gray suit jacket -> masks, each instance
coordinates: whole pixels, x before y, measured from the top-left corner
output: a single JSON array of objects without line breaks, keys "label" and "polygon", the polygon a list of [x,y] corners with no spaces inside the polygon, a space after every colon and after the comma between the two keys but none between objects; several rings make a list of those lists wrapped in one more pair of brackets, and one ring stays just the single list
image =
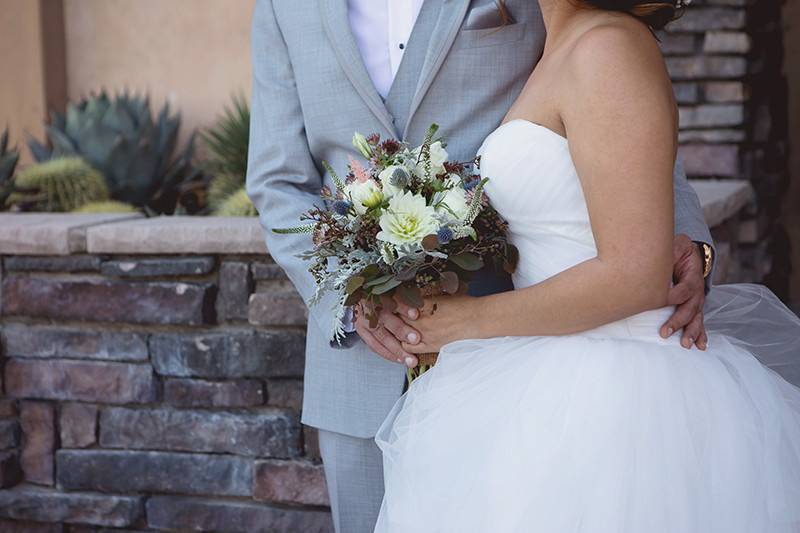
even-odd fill
[{"label": "gray suit jacket", "polygon": [[[321,164],[324,159],[337,169],[345,169],[353,132],[374,133],[420,143],[430,122],[439,122],[448,141],[448,152],[455,159],[470,160],[488,133],[498,126],[542,54],[545,33],[537,1],[511,0],[507,3],[516,22],[502,27],[493,0],[425,0],[391,91],[384,102],[371,82],[348,24],[347,0],[258,0],[255,8],[252,39],[253,79],[252,117],[247,190],[259,212],[268,248],[275,261],[282,266],[304,300],[308,301],[316,288],[305,262],[295,256],[312,246],[308,235],[275,235],[271,229],[296,225],[300,214],[319,202],[318,193],[323,184],[332,185]],[[360,340],[346,349],[334,349],[329,342],[331,299],[310,308],[307,336],[303,422],[309,425],[359,437],[371,437],[404,388],[405,368],[374,355]],[[678,165],[675,176],[676,232],[688,234],[692,239],[712,243],[696,196]],[[483,283],[474,293],[497,291],[504,283]]]}]

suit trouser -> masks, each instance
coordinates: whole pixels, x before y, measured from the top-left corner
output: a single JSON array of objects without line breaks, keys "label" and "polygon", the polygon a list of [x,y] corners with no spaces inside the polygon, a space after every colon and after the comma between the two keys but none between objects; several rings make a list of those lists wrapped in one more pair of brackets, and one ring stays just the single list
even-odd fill
[{"label": "suit trouser", "polygon": [[382,455],[373,438],[360,438],[324,430],[319,430],[319,444],[329,493],[334,524],[337,533],[372,533],[379,513],[384,491]]}]

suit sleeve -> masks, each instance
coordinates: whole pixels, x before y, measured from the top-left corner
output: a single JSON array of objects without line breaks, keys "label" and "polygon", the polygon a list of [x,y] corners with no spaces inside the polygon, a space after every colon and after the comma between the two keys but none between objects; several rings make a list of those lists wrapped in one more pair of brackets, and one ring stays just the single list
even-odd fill
[{"label": "suit sleeve", "polygon": [[288,50],[274,12],[272,0],[257,0],[253,16],[252,37],[253,89],[246,189],[259,214],[259,221],[265,233],[265,239],[270,254],[285,271],[307,305],[317,286],[308,270],[308,263],[295,255],[311,248],[312,244],[309,234],[286,235],[273,233],[274,228],[298,226],[300,222],[300,214],[321,203],[319,192],[322,186],[322,178],[311,156],[305,132],[304,120]]},{"label": "suit sleeve", "polygon": [[[676,163],[674,174],[675,214],[675,234],[687,234],[692,241],[709,244],[714,249],[714,244],[708,227],[705,221],[702,209],[696,192],[688,182],[683,168],[682,159],[678,157]],[[706,291],[710,290],[715,265],[712,264],[712,273],[705,279]],[[713,256],[716,257],[716,249]]]}]

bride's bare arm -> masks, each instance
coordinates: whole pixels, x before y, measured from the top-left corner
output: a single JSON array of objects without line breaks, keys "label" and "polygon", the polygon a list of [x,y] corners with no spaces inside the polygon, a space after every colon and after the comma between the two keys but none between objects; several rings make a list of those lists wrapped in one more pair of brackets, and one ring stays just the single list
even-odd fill
[{"label": "bride's bare arm", "polygon": [[448,297],[437,299],[435,314],[425,313],[413,324],[422,334],[423,343],[405,347],[418,354],[462,338],[484,338],[509,335],[557,335],[583,331],[650,309],[666,306],[672,271],[673,215],[673,172],[676,150],[677,114],[666,69],[655,41],[626,26],[609,26],[592,29],[581,37],[564,66],[570,79],[560,107],[572,156],[584,191],[598,255],[534,286],[480,298]]}]

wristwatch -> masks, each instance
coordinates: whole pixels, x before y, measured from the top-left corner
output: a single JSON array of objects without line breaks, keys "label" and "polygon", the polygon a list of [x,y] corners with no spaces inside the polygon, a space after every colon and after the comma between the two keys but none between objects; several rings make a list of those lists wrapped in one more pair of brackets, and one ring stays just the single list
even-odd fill
[{"label": "wristwatch", "polygon": [[703,279],[707,278],[710,274],[712,270],[713,264],[713,250],[711,246],[706,243],[696,241],[702,257],[703,259]]}]

